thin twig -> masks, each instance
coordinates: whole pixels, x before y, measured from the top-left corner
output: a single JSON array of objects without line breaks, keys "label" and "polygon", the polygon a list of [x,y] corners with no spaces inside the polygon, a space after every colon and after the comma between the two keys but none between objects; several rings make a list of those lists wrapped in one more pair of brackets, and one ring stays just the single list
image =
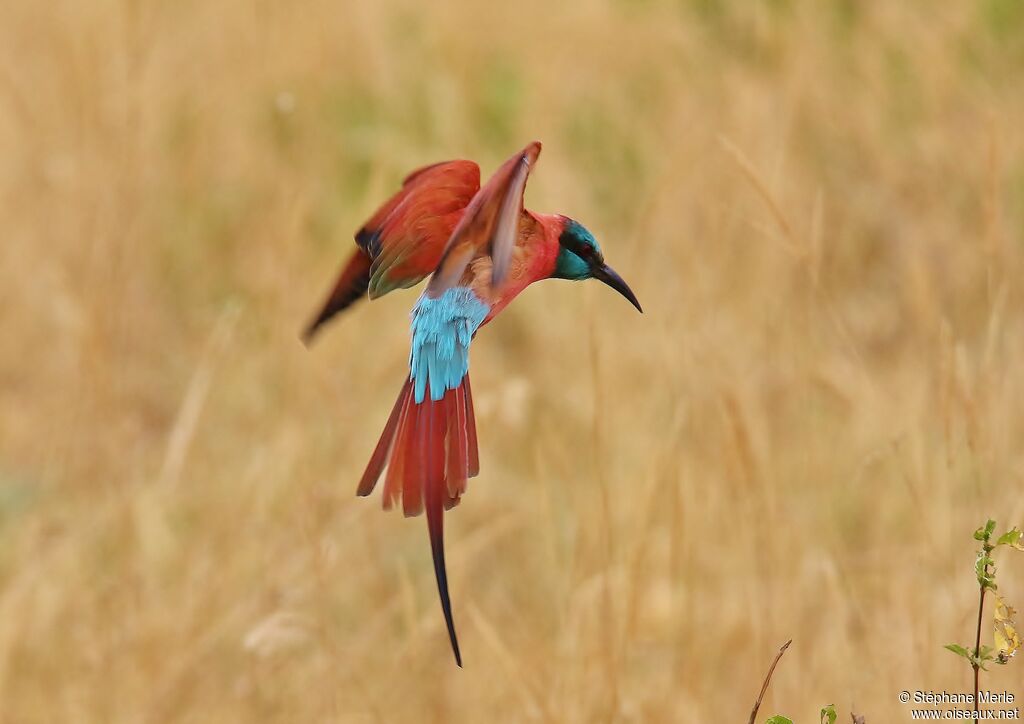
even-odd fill
[{"label": "thin twig", "polygon": [[[982,583],[980,593],[976,637],[976,643],[972,665],[974,672],[974,711],[979,713],[980,709],[979,695],[980,665],[981,661],[980,656],[980,643],[982,627],[984,605],[985,601],[986,586]],[[986,564],[985,569],[985,574],[988,575],[988,567]]]},{"label": "thin twig", "polygon": [[778,653],[775,657],[767,673],[759,694],[750,714],[749,724],[754,724],[758,711],[768,687],[774,671],[779,661],[792,642],[791,638],[781,647]]}]

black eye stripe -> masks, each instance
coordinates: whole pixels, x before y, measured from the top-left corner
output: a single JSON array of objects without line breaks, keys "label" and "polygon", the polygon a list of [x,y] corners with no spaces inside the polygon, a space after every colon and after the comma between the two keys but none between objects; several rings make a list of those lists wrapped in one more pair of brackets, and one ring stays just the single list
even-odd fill
[{"label": "black eye stripe", "polygon": [[578,256],[589,264],[597,260],[596,253],[593,247],[572,237],[563,237],[562,241],[562,245],[570,251]]}]

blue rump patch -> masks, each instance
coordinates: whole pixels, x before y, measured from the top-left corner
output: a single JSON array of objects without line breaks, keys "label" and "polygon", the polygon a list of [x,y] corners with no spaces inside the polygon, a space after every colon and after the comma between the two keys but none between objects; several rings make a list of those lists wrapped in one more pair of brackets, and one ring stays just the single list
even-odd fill
[{"label": "blue rump patch", "polygon": [[468,371],[469,359],[469,348],[473,335],[488,314],[490,307],[479,299],[470,288],[454,287],[445,291],[440,297],[433,299],[423,294],[412,310],[412,342],[410,360],[410,376],[414,383],[414,398],[416,403],[423,403],[428,382],[432,401],[443,399],[447,390],[457,388]]}]

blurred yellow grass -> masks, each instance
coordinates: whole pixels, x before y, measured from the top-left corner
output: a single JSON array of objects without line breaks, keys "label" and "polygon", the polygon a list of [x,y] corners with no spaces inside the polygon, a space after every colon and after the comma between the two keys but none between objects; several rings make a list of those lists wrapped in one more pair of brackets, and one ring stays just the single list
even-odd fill
[{"label": "blurred yellow grass", "polygon": [[[0,5],[0,555],[0,720],[14,722],[745,721],[767,665],[785,639],[794,638],[761,711],[812,721],[827,702],[880,723],[908,718],[899,690],[964,690],[966,668],[941,645],[969,638],[975,601],[969,533],[988,516],[1024,523],[1024,318],[1021,289],[1024,221],[1024,17],[1011,0],[954,3],[869,1],[416,3],[148,2],[15,0]],[[307,352],[297,338],[362,220],[411,167],[449,157],[478,158],[486,171],[533,137],[546,143],[527,203],[583,220],[645,305],[643,318],[601,285],[550,282],[531,289],[477,340],[473,362],[484,469],[448,520],[449,574],[467,669],[453,667],[436,599],[424,522],[380,513],[378,500],[355,500],[355,484],[404,375],[412,292],[396,293],[343,319]],[[1024,601],[1024,562],[1006,559],[999,580],[1007,601]],[[1017,661],[985,675],[990,688],[1024,695]]]}]

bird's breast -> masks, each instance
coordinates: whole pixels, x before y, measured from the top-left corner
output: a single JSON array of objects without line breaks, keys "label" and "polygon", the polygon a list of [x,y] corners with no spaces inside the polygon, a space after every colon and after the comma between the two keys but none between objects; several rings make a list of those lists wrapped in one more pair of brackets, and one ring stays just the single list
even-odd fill
[{"label": "bird's breast", "polygon": [[538,233],[526,235],[520,239],[513,251],[505,281],[498,290],[491,290],[491,260],[489,256],[482,256],[472,261],[467,270],[467,276],[471,277],[466,285],[474,289],[479,297],[487,301],[491,308],[489,313],[483,324],[489,322],[520,294],[527,287],[534,282],[548,278],[554,270],[557,254],[557,239],[553,248],[542,229],[537,229]]}]

